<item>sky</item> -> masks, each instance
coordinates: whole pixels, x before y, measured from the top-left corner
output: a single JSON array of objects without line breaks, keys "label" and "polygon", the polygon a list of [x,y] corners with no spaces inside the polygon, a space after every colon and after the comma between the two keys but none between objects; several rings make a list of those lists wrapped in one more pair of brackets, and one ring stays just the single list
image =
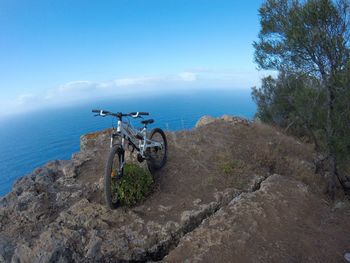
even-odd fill
[{"label": "sky", "polygon": [[49,0],[0,0],[0,115],[54,106],[65,105],[106,97],[121,96],[149,95],[174,90],[181,90],[215,88],[220,89],[247,89],[259,85],[261,77],[267,74],[256,69],[252,44],[257,38],[259,30],[258,9],[263,0],[236,1],[232,0],[116,0],[112,1],[68,0],[53,1]]}]

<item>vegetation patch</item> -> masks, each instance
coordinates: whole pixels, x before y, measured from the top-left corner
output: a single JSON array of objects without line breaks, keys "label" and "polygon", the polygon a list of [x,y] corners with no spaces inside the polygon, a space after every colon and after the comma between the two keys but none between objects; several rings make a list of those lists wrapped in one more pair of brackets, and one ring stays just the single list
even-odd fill
[{"label": "vegetation patch", "polygon": [[[257,105],[257,117],[263,122],[279,126],[285,131],[307,141],[313,142],[316,151],[325,157],[323,160],[316,160],[318,166],[327,168],[317,171],[322,174],[329,173],[328,192],[333,198],[339,182],[345,192],[350,194],[350,179],[349,174],[339,172],[343,163],[347,163],[350,153],[350,131],[349,127],[350,117],[350,53],[349,34],[350,30],[349,15],[350,2],[346,0],[333,1],[325,0],[287,1],[266,0],[259,9],[261,28],[258,41],[253,43],[255,50],[255,60],[259,68],[266,70],[276,70],[279,74],[275,77],[270,76],[263,78],[261,87],[252,89],[252,96]],[[324,167],[322,162],[327,163]]]},{"label": "vegetation patch", "polygon": [[245,163],[239,160],[233,159],[231,160],[225,161],[221,163],[220,164],[220,168],[221,172],[225,175],[226,180],[229,185],[239,189],[243,189],[249,182],[249,178],[246,177],[246,173],[249,168]]},{"label": "vegetation patch", "polygon": [[120,199],[121,204],[125,206],[130,207],[134,205],[145,198],[151,191],[153,183],[153,178],[151,174],[147,169],[147,171],[141,167],[136,164],[131,163],[127,163],[124,167],[124,174],[121,181],[118,185],[116,190]]}]

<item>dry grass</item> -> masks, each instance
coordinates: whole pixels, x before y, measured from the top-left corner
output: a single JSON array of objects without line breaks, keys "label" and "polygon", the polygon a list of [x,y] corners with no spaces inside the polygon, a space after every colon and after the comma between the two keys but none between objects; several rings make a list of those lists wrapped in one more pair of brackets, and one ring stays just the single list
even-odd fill
[{"label": "dry grass", "polygon": [[[240,187],[244,187],[254,175],[278,174],[292,177],[314,187],[320,186],[320,178],[314,174],[313,159],[314,153],[312,145],[306,144],[299,141],[295,138],[285,135],[276,129],[267,125],[254,123],[250,126],[242,125],[229,125],[224,122],[219,122],[214,125],[209,124],[202,128],[196,129],[197,133],[196,148],[200,148],[204,149],[202,142],[209,142],[210,154],[212,157],[211,161],[216,163],[216,169],[227,186]],[[215,182],[215,178],[210,180]],[[191,147],[190,143],[186,145]],[[212,137],[213,140],[207,139]],[[221,130],[225,130],[224,134]]]}]

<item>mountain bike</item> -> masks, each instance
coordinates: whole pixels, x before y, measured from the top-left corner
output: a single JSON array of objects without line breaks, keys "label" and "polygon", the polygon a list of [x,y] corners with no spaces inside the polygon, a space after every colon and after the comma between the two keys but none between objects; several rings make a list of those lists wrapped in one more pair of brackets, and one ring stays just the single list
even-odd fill
[{"label": "mountain bike", "polygon": [[139,129],[133,127],[130,121],[130,117],[134,119],[149,115],[148,112],[114,113],[104,110],[97,110],[95,109],[91,111],[97,116],[105,117],[110,116],[117,118],[117,128],[112,131],[110,143],[110,151],[105,170],[104,179],[104,190],[106,202],[111,209],[115,209],[120,205],[120,201],[118,197],[117,188],[123,176],[125,161],[125,151],[126,147],[130,148],[132,153],[136,150],[137,154],[137,159],[140,163],[146,160],[148,168],[152,172],[160,169],[165,165],[167,158],[167,141],[166,136],[163,130],[159,128],[154,128],[148,135],[147,130],[147,125],[151,124],[155,121],[152,119],[142,120],[143,127]]}]

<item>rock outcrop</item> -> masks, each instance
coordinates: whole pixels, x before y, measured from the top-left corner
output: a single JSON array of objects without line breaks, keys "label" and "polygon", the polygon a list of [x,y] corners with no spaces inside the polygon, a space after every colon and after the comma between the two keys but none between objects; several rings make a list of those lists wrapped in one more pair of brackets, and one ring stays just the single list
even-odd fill
[{"label": "rock outcrop", "polygon": [[[226,262],[230,259],[234,262],[340,262],[346,248],[345,244],[349,242],[349,237],[344,235],[344,230],[349,231],[349,225],[344,218],[324,219],[325,215],[332,216],[328,205],[316,195],[312,194],[306,185],[293,179],[277,175],[272,175],[264,181],[258,191],[243,193],[232,199],[229,204],[222,207],[212,216],[203,221],[201,225],[193,231],[184,236],[178,246],[165,258],[164,262]],[[332,239],[332,244],[326,242]]]},{"label": "rock outcrop", "polygon": [[228,115],[224,115],[218,118],[215,118],[209,115],[204,115],[206,116],[202,116],[197,122],[195,126],[197,128],[201,127],[213,122],[222,120],[230,123],[234,125],[237,124],[239,124],[248,125],[252,123],[249,120],[242,118],[234,116]]},{"label": "rock outcrop", "polygon": [[[148,199],[134,207],[109,210],[104,203],[102,178],[109,147],[110,130],[81,136],[80,152],[74,154],[71,160],[51,162],[18,180],[9,194],[0,199],[0,262],[138,262],[155,261],[178,262],[340,262],[350,243],[350,226],[347,202],[343,202],[341,206],[333,207],[322,194],[320,188],[324,180],[314,174],[313,159],[314,153],[310,147],[282,134],[270,127],[229,116],[216,119],[207,118],[193,130],[166,133],[169,144],[168,164],[154,175],[156,182],[155,190]],[[128,161],[134,161],[133,157],[128,153]]]}]

